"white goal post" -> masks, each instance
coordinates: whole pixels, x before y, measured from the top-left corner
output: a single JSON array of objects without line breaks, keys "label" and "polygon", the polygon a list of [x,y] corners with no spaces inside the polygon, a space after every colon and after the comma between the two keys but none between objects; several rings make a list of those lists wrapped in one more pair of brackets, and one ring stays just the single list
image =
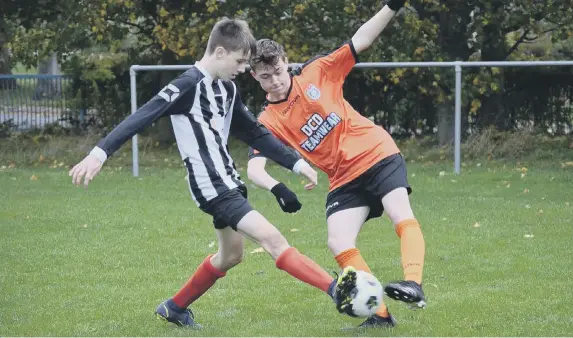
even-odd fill
[{"label": "white goal post", "polygon": [[[550,66],[573,66],[573,61],[567,61],[562,61],[470,61],[434,62],[364,62],[356,64],[353,68],[442,68],[453,67],[455,70],[455,102],[454,106],[455,120],[454,126],[455,130],[454,135],[454,174],[460,174],[461,170],[461,116],[462,99],[461,95],[462,91],[462,68],[467,67],[527,67]],[[135,113],[137,109],[137,90],[136,86],[137,76],[137,72],[142,71],[181,70],[187,70],[194,65],[132,65],[130,68],[130,78],[131,114]],[[133,176],[139,176],[139,167],[138,138],[135,134],[132,139],[132,168]],[[298,66],[301,64],[290,64],[290,66]]]}]

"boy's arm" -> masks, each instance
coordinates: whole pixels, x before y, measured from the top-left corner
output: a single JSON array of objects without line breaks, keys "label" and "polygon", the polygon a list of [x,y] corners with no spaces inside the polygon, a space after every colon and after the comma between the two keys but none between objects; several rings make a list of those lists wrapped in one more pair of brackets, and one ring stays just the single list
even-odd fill
[{"label": "boy's arm", "polygon": [[82,179],[85,175],[84,186],[87,187],[89,183],[100,170],[104,162],[129,139],[161,117],[179,113],[185,111],[189,111],[193,104],[195,89],[195,84],[188,76],[182,76],[173,81],[133,114],[129,116],[113,129],[107,136],[100,140],[90,153],[79,163],[70,170],[69,176],[72,176],[72,183],[79,185]]},{"label": "boy's arm", "polygon": [[236,137],[258,151],[266,157],[274,161],[278,164],[297,173],[301,173],[302,170],[311,167],[308,163],[299,157],[291,150],[269,132],[254,116],[242,102],[237,88],[231,125],[231,133]]},{"label": "boy's arm", "polygon": [[249,158],[247,168],[247,176],[253,183],[259,187],[270,191],[273,187],[280,183],[280,182],[274,179],[265,169],[267,160],[263,155],[257,154],[257,151],[249,147]]},{"label": "boy's arm", "polygon": [[295,193],[290,190],[287,186],[273,178],[265,169],[267,159],[256,152],[253,148],[249,148],[249,159],[247,169],[247,176],[254,184],[264,189],[271,191],[277,200],[281,208],[284,212],[293,213],[298,211],[302,206]]},{"label": "boy's arm", "polygon": [[390,0],[385,6],[368,21],[361,26],[356,32],[352,38],[352,43],[357,54],[358,54],[370,47],[374,41],[381,33],[398,10],[404,6],[406,0]]},{"label": "boy's arm", "polygon": [[387,25],[390,20],[401,7],[403,7],[405,0],[390,0],[379,12],[357,30],[352,39],[328,54],[320,55],[306,63],[305,66],[311,64],[315,65],[323,70],[323,74],[332,81],[342,84],[347,76],[358,61],[358,54],[367,49],[380,34]]}]

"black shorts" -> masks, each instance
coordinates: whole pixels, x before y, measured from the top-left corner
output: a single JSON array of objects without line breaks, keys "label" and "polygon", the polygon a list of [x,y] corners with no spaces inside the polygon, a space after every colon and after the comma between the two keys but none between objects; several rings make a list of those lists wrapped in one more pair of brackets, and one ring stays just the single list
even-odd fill
[{"label": "black shorts", "polygon": [[407,181],[407,173],[404,159],[401,154],[394,154],[380,161],[358,177],[342,186],[335,189],[328,194],[326,204],[326,218],[335,213],[342,210],[364,206],[370,207],[370,212],[366,220],[379,217],[383,214],[383,206],[381,200],[385,195],[398,188],[405,187],[410,195],[412,190]]},{"label": "black shorts", "polygon": [[213,222],[216,229],[223,229],[228,226],[237,232],[237,225],[242,218],[253,209],[247,199],[247,190],[246,186],[242,185],[237,188],[232,189],[220,195],[200,206],[200,209],[213,217]]}]

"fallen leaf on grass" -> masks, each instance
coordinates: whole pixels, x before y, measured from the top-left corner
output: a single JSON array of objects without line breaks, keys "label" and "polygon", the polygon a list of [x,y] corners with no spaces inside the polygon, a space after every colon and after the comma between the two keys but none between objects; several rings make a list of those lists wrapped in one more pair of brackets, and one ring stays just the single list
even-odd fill
[{"label": "fallen leaf on grass", "polygon": [[532,234],[525,234],[524,237],[527,238],[532,238],[535,236]]},{"label": "fallen leaf on grass", "polygon": [[530,209],[531,207],[528,203],[527,205],[526,203],[525,208]]},{"label": "fallen leaf on grass", "polygon": [[293,232],[297,232],[301,230],[294,228],[289,231]]},{"label": "fallen leaf on grass", "polygon": [[538,215],[540,215],[544,213],[543,209],[539,209],[537,212]]},{"label": "fallen leaf on grass", "polygon": [[263,253],[265,252],[264,248],[260,247],[256,249],[255,249],[250,252],[252,254],[259,253]]},{"label": "fallen leaf on grass", "polygon": [[33,174],[30,178],[30,180],[34,181],[38,180],[38,177],[34,175]]},{"label": "fallen leaf on grass", "polygon": [[445,174],[445,171],[440,171],[439,174],[439,176],[445,176],[446,172]]},{"label": "fallen leaf on grass", "polygon": [[563,168],[568,167],[573,167],[573,161],[569,161],[561,164]]},{"label": "fallen leaf on grass", "polygon": [[477,222],[472,226],[475,228],[479,228],[481,225]]},{"label": "fallen leaf on grass", "polygon": [[210,248],[214,247],[215,243],[214,241],[213,241],[209,243],[208,246]]},{"label": "fallen leaf on grass", "polygon": [[529,189],[524,189],[523,193],[525,194],[529,193]]}]

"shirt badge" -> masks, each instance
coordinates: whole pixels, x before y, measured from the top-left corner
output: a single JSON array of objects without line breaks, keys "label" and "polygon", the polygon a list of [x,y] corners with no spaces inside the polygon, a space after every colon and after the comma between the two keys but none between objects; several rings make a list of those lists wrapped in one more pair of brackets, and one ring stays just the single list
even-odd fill
[{"label": "shirt badge", "polygon": [[312,100],[317,100],[320,98],[321,94],[320,90],[313,84],[311,84],[307,87],[306,91],[306,95]]}]

